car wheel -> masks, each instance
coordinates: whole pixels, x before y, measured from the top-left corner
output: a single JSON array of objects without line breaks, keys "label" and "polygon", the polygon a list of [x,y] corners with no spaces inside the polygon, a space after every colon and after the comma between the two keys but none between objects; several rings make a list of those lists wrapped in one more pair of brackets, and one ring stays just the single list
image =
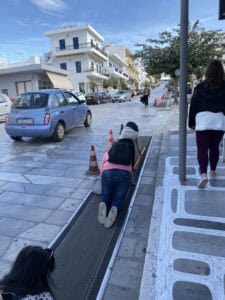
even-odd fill
[{"label": "car wheel", "polygon": [[13,137],[15,136],[10,136],[12,140],[17,141],[21,141],[22,137],[17,136]]},{"label": "car wheel", "polygon": [[84,126],[86,127],[90,127],[92,122],[92,116],[90,112],[87,112],[86,117],[84,122]]},{"label": "car wheel", "polygon": [[63,123],[59,122],[60,123],[57,123],[53,136],[53,140],[56,142],[60,142],[64,139],[65,133],[65,129]]}]

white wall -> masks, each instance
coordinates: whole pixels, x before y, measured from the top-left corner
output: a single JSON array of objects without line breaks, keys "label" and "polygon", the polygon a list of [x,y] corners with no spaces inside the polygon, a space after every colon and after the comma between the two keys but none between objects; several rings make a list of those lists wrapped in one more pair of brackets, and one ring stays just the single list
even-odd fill
[{"label": "white wall", "polygon": [[36,89],[38,88],[37,75],[31,72],[29,72],[25,73],[8,75],[0,75],[0,93],[2,89],[7,89],[8,91],[8,95],[10,98],[14,98],[17,97],[16,88],[16,82],[25,81],[32,81],[32,89]]}]

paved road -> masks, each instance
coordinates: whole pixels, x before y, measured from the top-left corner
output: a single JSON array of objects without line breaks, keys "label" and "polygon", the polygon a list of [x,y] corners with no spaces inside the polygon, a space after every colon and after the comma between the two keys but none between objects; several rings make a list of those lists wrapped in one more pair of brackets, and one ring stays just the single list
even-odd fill
[{"label": "paved road", "polygon": [[93,115],[93,125],[89,128],[77,128],[67,134],[64,141],[56,144],[48,140],[26,138],[21,142],[13,142],[4,132],[3,125],[0,125],[0,249],[0,277],[6,272],[20,249],[28,244],[38,244],[46,247],[56,236],[74,213],[94,184],[94,178],[86,175],[89,164],[89,146],[94,143],[99,163],[107,143],[109,129],[113,129],[114,137],[118,134],[120,124],[131,120],[137,122],[140,128],[140,135],[153,135],[161,133],[177,125],[178,115],[177,110],[165,109],[156,109],[151,104],[156,96],[162,94],[162,88],[152,92],[149,108],[145,108],[139,101],[137,96],[132,102],[104,104],[92,107]]}]

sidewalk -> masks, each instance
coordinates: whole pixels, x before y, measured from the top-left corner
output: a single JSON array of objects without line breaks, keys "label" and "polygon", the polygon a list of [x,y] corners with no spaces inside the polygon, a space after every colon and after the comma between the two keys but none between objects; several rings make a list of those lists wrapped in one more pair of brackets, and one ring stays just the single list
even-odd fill
[{"label": "sidewalk", "polygon": [[210,299],[219,300],[225,299],[224,293],[225,267],[225,164],[220,160],[217,171],[218,175],[216,179],[210,181],[205,190],[198,190],[197,185],[199,178],[196,156],[195,134],[188,134],[187,143],[187,185],[181,185],[178,178],[178,134],[171,134],[169,140],[168,151],[166,160],[164,177],[162,183],[158,180],[155,193],[153,212],[151,222],[144,268],[140,291],[140,300],[152,299],[157,300],[189,300],[202,299],[206,300]]}]

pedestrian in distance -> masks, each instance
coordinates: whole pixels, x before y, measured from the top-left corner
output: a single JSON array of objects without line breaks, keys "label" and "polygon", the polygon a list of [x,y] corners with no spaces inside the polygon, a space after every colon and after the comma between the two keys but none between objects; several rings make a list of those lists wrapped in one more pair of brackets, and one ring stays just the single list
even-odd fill
[{"label": "pedestrian in distance", "polygon": [[101,170],[101,179],[102,189],[101,198],[98,211],[98,220],[100,224],[104,224],[104,227],[108,228],[112,226],[116,220],[117,215],[122,206],[131,182],[132,172],[132,160],[130,150],[128,144],[119,140],[112,144],[111,148],[104,153],[102,161]]},{"label": "pedestrian in distance", "polygon": [[139,130],[138,125],[134,122],[130,121],[128,122],[127,122],[126,126],[122,128],[122,129],[119,136],[119,140],[127,143],[130,149],[132,160],[132,168],[134,167],[135,161],[135,156],[136,150],[140,156],[141,155],[142,155],[141,151],[142,151],[140,144],[139,137]]},{"label": "pedestrian in distance", "polygon": [[216,176],[216,169],[219,158],[219,145],[222,140],[225,128],[225,77],[223,65],[218,59],[213,59],[208,65],[205,75],[205,80],[197,85],[194,91],[191,101],[189,112],[189,117],[188,124],[190,128],[195,130],[196,132],[197,156],[201,178],[197,188],[204,189],[208,182],[208,173],[207,175],[208,162],[210,166],[210,170],[209,174],[212,179]]},{"label": "pedestrian in distance", "polygon": [[[0,282],[0,291],[2,291],[2,296],[4,300],[9,299],[32,300],[54,300],[53,295],[50,288],[49,283],[50,276],[53,271],[55,267],[55,263],[54,252],[50,249],[44,249],[38,246],[27,246],[21,250],[16,259],[10,271]],[[7,294],[15,298],[8,298]]]},{"label": "pedestrian in distance", "polygon": [[148,106],[148,101],[150,94],[150,90],[148,86],[146,85],[143,91],[142,102],[144,103],[145,107]]}]

